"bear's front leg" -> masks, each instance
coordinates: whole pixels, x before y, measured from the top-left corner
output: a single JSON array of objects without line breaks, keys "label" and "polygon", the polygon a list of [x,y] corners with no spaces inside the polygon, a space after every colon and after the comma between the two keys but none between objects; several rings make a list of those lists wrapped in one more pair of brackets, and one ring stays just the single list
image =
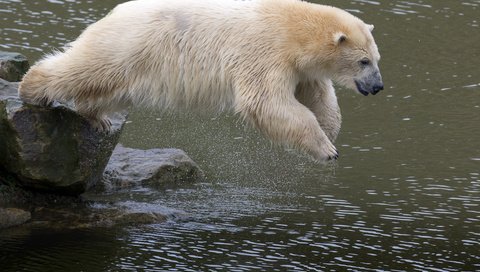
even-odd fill
[{"label": "bear's front leg", "polygon": [[341,125],[341,114],[334,88],[330,80],[324,81],[307,81],[299,83],[296,89],[295,97],[304,105],[310,109],[315,115],[319,124],[326,134],[329,139],[333,142],[335,141],[339,133]]},{"label": "bear's front leg", "polygon": [[312,156],[317,161],[325,161],[335,159],[339,156],[335,147],[320,126],[314,114],[306,107],[297,101],[293,94],[285,96],[279,95],[263,95],[262,100],[255,103],[244,103],[237,110],[244,115],[245,118],[249,120],[273,142],[285,144],[300,150]]}]

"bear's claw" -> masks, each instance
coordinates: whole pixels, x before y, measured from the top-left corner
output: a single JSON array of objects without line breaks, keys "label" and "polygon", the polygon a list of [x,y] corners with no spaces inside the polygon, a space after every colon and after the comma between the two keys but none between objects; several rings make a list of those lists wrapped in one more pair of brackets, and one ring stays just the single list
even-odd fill
[{"label": "bear's claw", "polygon": [[325,163],[325,162],[334,160],[338,159],[339,155],[339,154],[335,146],[329,141],[328,141],[321,144],[321,148],[318,153],[314,154],[314,156],[317,161]]},{"label": "bear's claw", "polygon": [[337,152],[335,155],[331,156],[328,157],[329,162],[331,160],[337,160],[339,156],[339,152],[337,150],[336,152]]},{"label": "bear's claw", "polygon": [[108,118],[103,118],[99,119],[89,119],[89,121],[92,127],[98,132],[103,132],[107,134],[109,134],[111,130],[112,123],[111,122]]}]

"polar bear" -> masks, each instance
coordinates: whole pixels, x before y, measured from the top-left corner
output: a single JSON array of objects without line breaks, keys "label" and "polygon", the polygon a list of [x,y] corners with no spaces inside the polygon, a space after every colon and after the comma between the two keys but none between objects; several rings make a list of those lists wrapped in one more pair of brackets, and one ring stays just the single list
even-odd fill
[{"label": "polar bear", "polygon": [[91,25],[63,51],[46,56],[32,67],[21,82],[19,93],[23,101],[47,105],[54,100],[73,100],[79,113],[91,120],[97,127],[108,130],[109,124],[106,114],[133,105],[142,104],[168,109],[232,109],[274,142],[293,147],[310,155],[317,161],[337,159],[338,153],[333,143],[339,133],[341,117],[332,81],[366,95],[375,94],[384,88],[378,65],[380,56],[371,32],[373,28],[348,12],[337,8],[295,0],[255,0],[247,1],[225,0],[137,0],[120,4],[104,18]]}]

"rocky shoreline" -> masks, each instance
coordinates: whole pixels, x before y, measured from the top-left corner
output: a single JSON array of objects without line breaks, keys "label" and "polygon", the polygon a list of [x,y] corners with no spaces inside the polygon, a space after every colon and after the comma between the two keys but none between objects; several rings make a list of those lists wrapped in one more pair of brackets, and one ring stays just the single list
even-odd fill
[{"label": "rocky shoreline", "polygon": [[106,133],[96,131],[85,118],[77,114],[71,105],[56,103],[48,108],[25,104],[18,98],[18,81],[30,66],[24,56],[16,53],[0,52],[0,229],[18,226],[29,227],[38,226],[64,228],[107,227],[114,225],[159,223],[168,219],[165,214],[148,211],[135,210],[118,203],[100,203],[84,198],[84,193],[97,195],[110,194],[136,187],[162,188],[202,180],[204,176],[202,170],[181,149],[159,149],[143,150],[127,148],[117,144],[127,116],[126,111],[110,117],[113,128],[112,132]]}]

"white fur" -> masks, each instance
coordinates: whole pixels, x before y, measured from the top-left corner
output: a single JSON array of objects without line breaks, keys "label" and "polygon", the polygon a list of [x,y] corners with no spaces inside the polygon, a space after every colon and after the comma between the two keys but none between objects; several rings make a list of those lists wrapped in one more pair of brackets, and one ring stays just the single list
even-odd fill
[{"label": "white fur", "polygon": [[331,79],[337,73],[330,69],[337,58],[335,47],[332,43],[335,33],[347,33],[356,25],[362,29],[367,29],[366,25],[357,18],[339,9],[293,0],[255,0],[249,1],[215,0],[138,0],[119,5],[107,16],[89,27],[64,52],[47,56],[33,67],[21,84],[20,94],[24,99],[35,103],[57,99],[64,100],[74,100],[80,113],[94,120],[102,119],[105,114],[132,104],[138,104],[177,109],[192,108],[221,110],[232,109],[253,124],[275,142],[293,146],[308,153],[319,160],[335,157],[337,153],[332,143],[339,132],[341,117]]}]

